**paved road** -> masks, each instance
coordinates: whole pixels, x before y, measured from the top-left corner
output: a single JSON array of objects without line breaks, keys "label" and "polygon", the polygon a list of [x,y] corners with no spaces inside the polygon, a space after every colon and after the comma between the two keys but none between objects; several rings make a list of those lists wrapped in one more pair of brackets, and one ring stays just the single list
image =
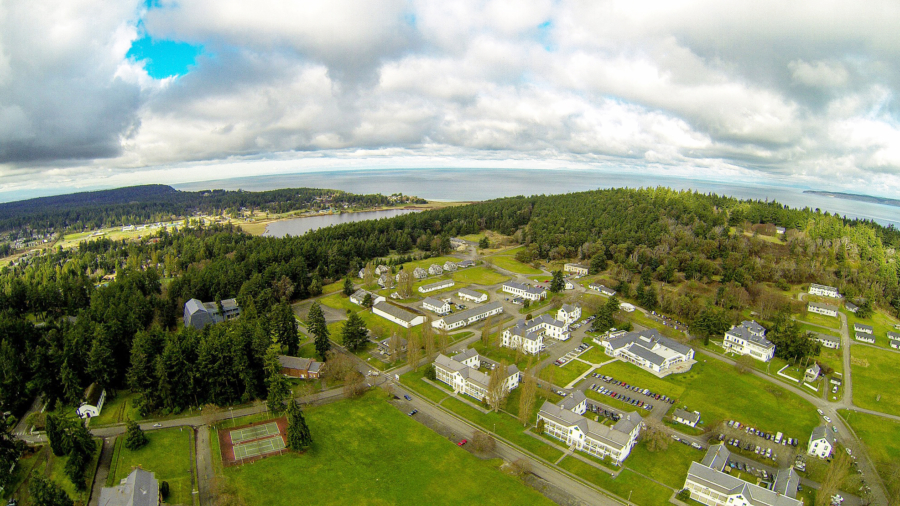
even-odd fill
[{"label": "paved road", "polygon": [[89,504],[91,506],[99,506],[99,501],[101,488],[105,486],[112,460],[115,440],[115,437],[107,437],[102,440],[101,454],[99,459],[98,468],[93,482]]},{"label": "paved road", "polygon": [[204,505],[211,505],[213,496],[212,483],[214,476],[209,438],[209,426],[204,425],[195,428],[195,436],[196,472],[198,483],[199,504]]}]

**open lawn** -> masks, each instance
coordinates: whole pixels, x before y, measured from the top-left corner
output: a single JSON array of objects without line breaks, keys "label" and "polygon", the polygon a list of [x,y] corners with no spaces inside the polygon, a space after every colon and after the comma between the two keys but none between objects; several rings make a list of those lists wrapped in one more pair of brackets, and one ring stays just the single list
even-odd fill
[{"label": "open lawn", "polygon": [[706,453],[670,439],[666,450],[651,452],[647,449],[647,441],[641,441],[634,447],[625,463],[626,467],[644,475],[649,476],[677,490],[683,486],[691,462],[696,461],[700,462]]},{"label": "open lawn", "polygon": [[170,487],[170,495],[167,502],[171,504],[192,504],[192,471],[193,431],[188,428],[172,428],[144,432],[149,440],[147,445],[135,451],[129,450],[124,445],[125,439],[123,435],[117,439],[116,458],[111,465],[108,483],[115,484],[129,475],[134,468],[139,466],[144,470],[154,472],[158,480],[168,482]]},{"label": "open lawn", "polygon": [[900,368],[900,353],[862,345],[853,345],[851,349],[851,362],[853,385],[853,403],[857,406],[895,415],[900,415],[900,382],[896,382],[898,366]]},{"label": "open lawn", "polygon": [[519,274],[532,275],[542,274],[542,271],[520,262],[516,260],[511,256],[504,256],[499,256],[488,257],[488,261],[492,262],[495,266],[508,271]]},{"label": "open lawn", "polygon": [[343,294],[343,292],[337,292],[319,299],[320,304],[326,306],[344,311],[349,310],[353,312],[356,312],[364,308],[351,302],[348,297]]},{"label": "open lawn", "polygon": [[[420,368],[418,372],[411,371],[402,375],[400,381],[404,386],[414,391],[423,397],[427,398],[436,403],[438,403],[448,396],[453,395],[450,391],[437,387],[423,380],[425,368]],[[439,384],[439,382],[433,382]]]},{"label": "open lawn", "polygon": [[590,365],[577,361],[571,361],[561,367],[551,363],[542,369],[539,376],[542,379],[560,387],[565,388],[571,382],[584,373],[592,368]]},{"label": "open lawn", "polygon": [[801,313],[796,316],[797,320],[815,325],[816,326],[824,327],[838,330],[841,328],[841,322],[840,318],[822,315],[809,312]]},{"label": "open lawn", "polygon": [[[846,410],[839,410],[839,414],[851,427],[864,444],[880,475],[886,482],[890,482],[891,467],[900,461],[900,422],[869,414]],[[895,487],[900,485],[900,483],[895,483]]]},{"label": "open lawn", "polygon": [[684,340],[684,336],[683,329],[677,330],[669,326],[651,319],[638,310],[630,313],[626,313],[622,311],[618,312],[618,317],[623,318],[637,326],[638,325],[645,328],[655,329],[665,336],[680,341]]},{"label": "open lawn", "polygon": [[[396,272],[399,272],[403,268],[408,268],[414,270],[417,266],[427,270],[432,264],[436,264],[442,267],[448,261],[455,263],[460,262],[459,258],[448,256],[438,256],[440,257],[426,258],[421,260],[417,260],[405,263],[401,266],[396,267]],[[432,278],[436,279],[438,278],[434,277]]]},{"label": "open lawn", "polygon": [[482,461],[436,434],[385,402],[380,394],[374,392],[361,399],[335,403],[309,409],[305,415],[315,443],[304,454],[290,453],[261,460],[249,465],[226,468],[224,474],[229,486],[248,504],[297,505],[298,495],[286,491],[302,491],[303,502],[327,504],[552,504],[549,500],[498,469],[501,460]]},{"label": "open lawn", "polygon": [[97,465],[101,448],[101,440],[95,437],[96,450],[86,470],[85,490],[79,491],[67,476],[64,469],[68,460],[68,456],[58,457],[54,456],[48,444],[43,446],[36,454],[26,459],[20,460],[20,467],[14,472],[13,484],[19,487],[14,493],[19,502],[19,506],[30,506],[34,504],[28,491],[32,477],[37,476],[47,477],[54,483],[62,488],[70,498],[74,500],[76,504],[87,502],[87,498]]},{"label": "open lawn", "polygon": [[666,504],[674,491],[639,475],[627,469],[614,478],[607,473],[568,455],[559,463],[560,467],[599,487],[609,491],[625,499],[630,498],[631,503],[642,505],[661,505]]},{"label": "open lawn", "polygon": [[457,283],[461,283],[481,285],[494,285],[508,281],[511,277],[500,274],[493,270],[486,267],[477,266],[459,270],[450,275]]},{"label": "open lawn", "polygon": [[595,364],[599,364],[612,359],[612,357],[608,356],[598,344],[591,342],[592,347],[577,357],[580,359]]},{"label": "open lawn", "polygon": [[124,390],[118,392],[114,399],[109,398],[105,401],[100,415],[90,420],[90,427],[93,428],[102,425],[121,423],[125,422],[129,418],[135,420],[143,419],[134,407],[133,403],[137,395]]}]

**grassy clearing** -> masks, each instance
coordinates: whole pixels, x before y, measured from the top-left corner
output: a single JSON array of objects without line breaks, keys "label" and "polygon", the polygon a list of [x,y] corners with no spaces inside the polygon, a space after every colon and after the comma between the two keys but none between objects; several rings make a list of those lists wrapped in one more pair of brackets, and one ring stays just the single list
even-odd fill
[{"label": "grassy clearing", "polygon": [[422,379],[424,376],[424,368],[420,368],[418,372],[411,371],[401,376],[400,383],[411,389],[423,397],[427,398],[436,403],[438,403],[450,395],[451,393],[426,382]]},{"label": "grassy clearing", "polygon": [[808,323],[798,322],[802,331],[814,332],[829,335],[836,337],[841,337],[839,330],[833,330],[827,329],[809,324]]},{"label": "grassy clearing", "polygon": [[[896,382],[897,374],[897,369],[900,365],[900,354],[867,346],[856,345],[851,347],[851,363],[853,383],[853,402],[858,406],[890,414],[900,415],[900,383]],[[868,367],[861,364],[867,363]]]},{"label": "grassy clearing", "polygon": [[683,486],[691,462],[703,460],[704,452],[671,440],[666,450],[651,452],[647,449],[646,441],[639,442],[632,450],[631,454],[625,462],[626,467],[644,475],[649,476],[677,490]]},{"label": "grassy clearing", "polygon": [[299,497],[284,490],[303,490],[303,502],[334,504],[552,504],[540,494],[500,471],[498,460],[482,461],[403,414],[373,393],[359,400],[340,402],[310,409],[305,414],[315,443],[305,454],[290,453],[261,460],[251,465],[224,469],[224,474],[229,486],[248,504],[294,505]]},{"label": "grassy clearing", "polygon": [[579,356],[580,359],[594,364],[599,364],[607,361],[612,359],[612,357],[608,356],[599,345],[592,343],[591,344],[593,347],[588,350],[580,355]]},{"label": "grassy clearing", "polygon": [[108,399],[104,402],[103,409],[99,415],[91,420],[90,428],[110,424],[123,423],[129,418],[135,420],[139,420],[143,419],[135,408],[133,403],[138,395],[125,391],[119,391],[115,398]]},{"label": "grassy clearing", "polygon": [[800,313],[796,318],[802,322],[806,322],[816,326],[824,327],[832,329],[840,330],[841,326],[841,322],[840,318],[828,316],[808,312],[806,313]]},{"label": "grassy clearing", "polygon": [[869,455],[872,459],[878,472],[886,482],[890,481],[891,466],[900,461],[900,422],[869,414],[846,410],[839,410],[839,414],[851,427],[864,444]]},{"label": "grassy clearing", "polygon": [[542,271],[520,262],[516,260],[511,256],[495,256],[489,257],[489,261],[494,265],[500,268],[514,273],[528,275],[535,275],[542,274]]},{"label": "grassy clearing", "polygon": [[630,496],[630,501],[635,504],[648,505],[666,504],[673,491],[661,485],[639,475],[627,469],[622,472],[615,478],[604,472],[592,466],[572,457],[565,457],[558,466],[586,480],[627,500]]},{"label": "grassy clearing", "polygon": [[353,312],[357,312],[364,308],[351,302],[348,297],[341,292],[337,292],[319,299],[320,304],[336,309],[345,311],[349,310]]},{"label": "grassy clearing", "polygon": [[462,269],[452,273],[451,277],[458,283],[462,283],[480,285],[494,285],[507,281],[511,278],[486,267],[479,267]]},{"label": "grassy clearing", "polygon": [[117,438],[116,459],[111,465],[110,476],[114,476],[112,483],[116,483],[129,475],[134,468],[139,466],[144,470],[156,473],[156,478],[161,481],[168,481],[170,488],[169,504],[191,504],[192,480],[191,474],[192,464],[193,431],[189,429],[173,428],[145,432],[150,443],[135,451],[124,448],[124,436]]},{"label": "grassy clearing", "polygon": [[21,506],[28,506],[34,504],[28,492],[32,477],[39,476],[48,478],[63,489],[70,498],[77,504],[82,504],[86,503],[100,455],[102,440],[95,438],[96,450],[86,471],[85,489],[79,491],[66,475],[64,469],[69,457],[56,457],[51,451],[49,445],[45,445],[34,455],[26,459],[21,460],[19,468],[15,472],[13,483],[18,485],[13,494],[18,499]]},{"label": "grassy clearing", "polygon": [[547,365],[540,373],[539,377],[544,380],[560,387],[565,387],[571,382],[584,373],[592,368],[590,365],[576,361],[571,361],[563,366],[559,367],[554,364]]},{"label": "grassy clearing", "polygon": [[479,354],[497,362],[505,361],[509,364],[515,364],[521,371],[525,371],[530,364],[536,364],[541,360],[548,357],[549,353],[543,352],[536,356],[532,355],[522,354],[517,362],[516,357],[517,352],[513,349],[492,344],[488,345],[483,344],[480,340],[469,346],[479,352]]}]

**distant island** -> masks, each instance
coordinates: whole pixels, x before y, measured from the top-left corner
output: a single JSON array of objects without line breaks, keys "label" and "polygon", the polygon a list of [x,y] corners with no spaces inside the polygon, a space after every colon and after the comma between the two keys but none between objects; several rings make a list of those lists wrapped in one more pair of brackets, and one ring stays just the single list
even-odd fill
[{"label": "distant island", "polygon": [[858,194],[838,192],[811,190],[807,190],[802,193],[812,194],[857,201],[867,202],[898,207],[900,207],[900,200],[895,199]]}]

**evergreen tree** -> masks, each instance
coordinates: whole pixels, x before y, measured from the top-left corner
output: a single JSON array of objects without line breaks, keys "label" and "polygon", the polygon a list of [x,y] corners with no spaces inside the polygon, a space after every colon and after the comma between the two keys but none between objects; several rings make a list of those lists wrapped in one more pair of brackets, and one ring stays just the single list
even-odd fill
[{"label": "evergreen tree", "polygon": [[366,293],[366,294],[363,299],[362,304],[366,309],[371,309],[373,305],[374,305],[372,296],[370,293]]},{"label": "evergreen tree", "polygon": [[308,328],[314,337],[316,352],[321,360],[325,360],[327,352],[330,350],[331,346],[329,339],[330,336],[321,307],[318,301],[314,301],[310,309],[308,316]]},{"label": "evergreen tree", "polygon": [[33,476],[29,488],[32,503],[36,506],[74,506],[74,504],[63,489],[48,479],[38,476]]},{"label": "evergreen tree", "polygon": [[490,243],[486,235],[479,242],[478,246],[482,249],[487,249],[490,247]]},{"label": "evergreen tree", "polygon": [[345,278],[343,287],[343,291],[344,295],[348,297],[354,293],[354,288],[353,283],[350,278],[349,276]]},{"label": "evergreen tree", "polygon": [[351,351],[355,351],[365,346],[367,339],[367,330],[364,321],[355,313],[351,313],[346,321],[342,330],[342,339],[345,347]]},{"label": "evergreen tree", "polygon": [[88,371],[93,379],[98,383],[101,388],[111,389],[114,385],[114,380],[117,373],[116,362],[108,331],[107,333],[101,325],[98,328],[89,354]]},{"label": "evergreen tree", "polygon": [[46,434],[49,441],[51,449],[54,455],[61,456],[68,454],[71,448],[71,443],[68,434],[68,421],[60,415],[55,413],[48,413],[46,416]]},{"label": "evergreen tree", "polygon": [[288,381],[281,372],[281,366],[278,360],[278,353],[273,347],[267,354],[265,360],[265,365],[267,377],[267,388],[268,392],[267,401],[267,407],[273,414],[278,415],[284,411],[285,407],[285,401],[289,400],[291,391]]},{"label": "evergreen tree", "polygon": [[565,282],[561,269],[553,272],[552,280],[550,286],[550,291],[554,293],[559,293],[565,288]]},{"label": "evergreen tree", "polygon": [[607,269],[607,259],[603,253],[599,253],[594,255],[591,259],[589,266],[589,274],[597,274]]},{"label": "evergreen tree", "polygon": [[131,450],[136,450],[142,447],[148,443],[148,439],[140,427],[138,423],[128,418],[125,439],[125,447]]},{"label": "evergreen tree", "polygon": [[65,473],[78,490],[84,490],[86,486],[85,477],[86,470],[96,448],[96,444],[89,430],[82,423],[75,423],[70,435],[71,439],[71,447],[65,467]]},{"label": "evergreen tree", "polygon": [[274,306],[271,313],[270,320],[270,327],[274,341],[282,346],[288,356],[296,356],[299,349],[299,325],[288,303],[283,301]]},{"label": "evergreen tree", "polygon": [[288,403],[287,414],[289,426],[287,430],[288,448],[295,451],[300,451],[309,447],[312,443],[312,438],[299,404],[292,400]]},{"label": "evergreen tree", "polygon": [[860,303],[856,312],[856,317],[863,319],[867,319],[871,317],[873,313],[872,303],[870,299],[866,298]]},{"label": "evergreen tree", "polygon": [[0,488],[5,489],[11,482],[15,471],[14,466],[25,447],[24,442],[17,440],[14,435],[7,431],[0,430]]}]

